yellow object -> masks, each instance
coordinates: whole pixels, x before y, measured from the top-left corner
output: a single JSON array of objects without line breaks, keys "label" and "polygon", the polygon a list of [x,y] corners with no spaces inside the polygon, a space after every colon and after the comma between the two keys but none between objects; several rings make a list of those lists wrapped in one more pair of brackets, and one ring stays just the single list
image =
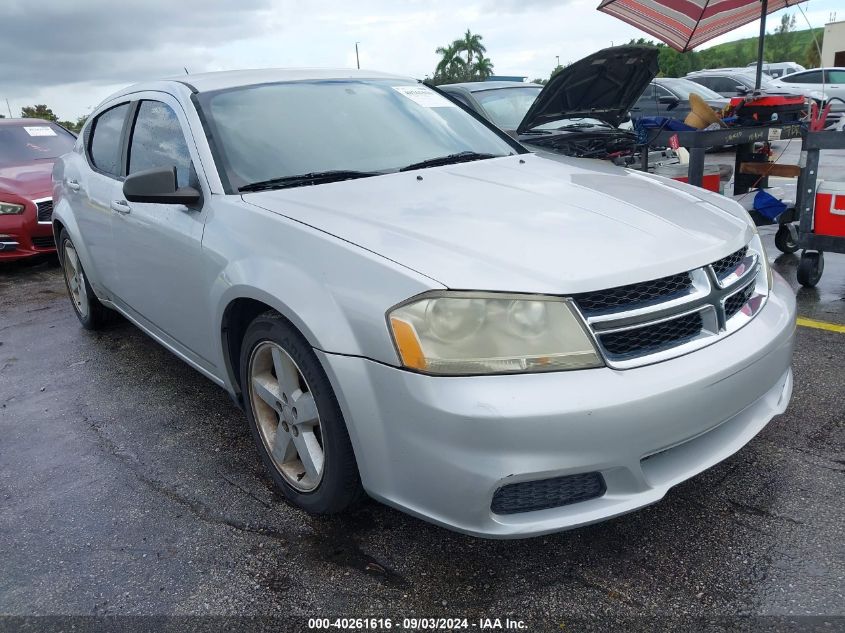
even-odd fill
[{"label": "yellow object", "polygon": [[718,123],[721,127],[723,124],[713,109],[696,93],[690,93],[689,100],[691,111],[684,120],[684,123],[698,129],[703,129],[714,123]]},{"label": "yellow object", "polygon": [[799,317],[796,322],[800,326],[823,330],[833,332],[845,334],[845,325],[841,325],[832,323],[825,322]]},{"label": "yellow object", "polygon": [[427,367],[427,362],[423,353],[420,342],[412,325],[401,319],[393,317],[390,319],[395,340],[404,366],[415,369],[423,370]]}]

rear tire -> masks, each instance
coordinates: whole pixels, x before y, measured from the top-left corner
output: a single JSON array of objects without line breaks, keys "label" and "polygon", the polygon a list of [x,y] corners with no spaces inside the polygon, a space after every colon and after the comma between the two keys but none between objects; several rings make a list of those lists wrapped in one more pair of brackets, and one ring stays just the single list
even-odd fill
[{"label": "rear tire", "polygon": [[102,305],[96,296],[85,274],[76,250],[66,230],[64,228],[60,234],[57,252],[68,292],[75,313],[83,328],[89,330],[99,330],[109,323],[114,312]]},{"label": "rear tire", "polygon": [[312,348],[288,321],[275,312],[267,312],[257,317],[246,330],[241,348],[240,379],[249,426],[264,466],[274,483],[291,503],[311,513],[328,514],[341,512],[365,497],[348,431],[341,410],[326,374]]}]

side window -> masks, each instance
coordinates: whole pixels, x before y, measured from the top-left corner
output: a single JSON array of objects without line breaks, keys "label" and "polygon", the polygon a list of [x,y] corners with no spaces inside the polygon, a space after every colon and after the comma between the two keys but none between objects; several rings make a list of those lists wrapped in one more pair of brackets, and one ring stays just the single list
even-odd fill
[{"label": "side window", "polygon": [[675,97],[670,91],[663,87],[659,85],[655,85],[656,94],[658,99],[662,97]]},{"label": "side window", "polygon": [[711,89],[715,89],[714,87],[715,83],[712,77],[697,77],[691,80],[695,81],[694,82],[699,84],[707,88]]},{"label": "side window", "polygon": [[124,122],[129,108],[129,104],[122,104],[106,111],[98,116],[93,123],[89,148],[90,158],[94,166],[101,171],[118,178],[121,174],[121,141]]},{"label": "side window", "polygon": [[826,75],[827,83],[834,84],[845,84],[845,70],[827,70]]},{"label": "side window", "polygon": [[134,125],[129,147],[128,168],[129,175],[147,169],[176,166],[177,178],[178,187],[188,186],[193,179],[191,159],[182,129],[176,114],[168,105],[155,101],[145,100],[140,103]]},{"label": "side window", "polygon": [[655,97],[655,84],[649,84],[643,93],[639,98],[639,100],[649,101],[653,101]]},{"label": "side window", "polygon": [[794,74],[787,79],[788,83],[805,84],[818,84],[822,83],[822,70],[815,70],[812,71]]}]

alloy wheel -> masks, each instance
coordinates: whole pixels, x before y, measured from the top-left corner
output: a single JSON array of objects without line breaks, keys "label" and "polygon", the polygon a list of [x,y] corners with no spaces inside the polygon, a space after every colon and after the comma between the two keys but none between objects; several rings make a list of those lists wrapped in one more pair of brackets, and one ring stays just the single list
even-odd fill
[{"label": "alloy wheel", "polygon": [[89,313],[89,304],[86,292],[85,279],[83,270],[79,262],[78,256],[71,242],[66,240],[63,247],[63,263],[64,273],[68,288],[73,302],[80,315],[83,319],[87,318]]},{"label": "alloy wheel", "polygon": [[271,341],[263,341],[257,345],[250,356],[248,377],[251,409],[263,443],[275,467],[289,485],[301,492],[311,492],[318,487],[323,475],[325,458],[323,446],[321,421],[313,395],[298,365],[282,347]]}]

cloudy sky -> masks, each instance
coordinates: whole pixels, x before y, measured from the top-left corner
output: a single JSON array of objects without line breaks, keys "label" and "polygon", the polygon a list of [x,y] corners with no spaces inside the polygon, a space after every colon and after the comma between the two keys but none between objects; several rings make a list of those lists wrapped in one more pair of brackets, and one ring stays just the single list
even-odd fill
[{"label": "cloudy sky", "polygon": [[[0,107],[7,116],[5,98],[16,117],[23,105],[46,103],[63,119],[73,119],[89,111],[111,92],[131,83],[161,76],[217,70],[290,66],[355,67],[355,42],[359,41],[361,67],[399,73],[421,78],[432,72],[437,60],[434,49],[460,36],[468,28],[482,35],[497,73],[547,77],[560,55],[561,64],[575,60],[598,49],[645,35],[632,27],[596,11],[597,0],[263,0],[0,0]],[[803,5],[812,26],[822,26],[841,0],[813,0]],[[754,35],[759,27],[753,23],[715,42]],[[798,28],[807,28],[804,18],[798,14]],[[839,19],[845,19],[845,9],[841,6]],[[769,18],[773,26],[780,16]]]}]

